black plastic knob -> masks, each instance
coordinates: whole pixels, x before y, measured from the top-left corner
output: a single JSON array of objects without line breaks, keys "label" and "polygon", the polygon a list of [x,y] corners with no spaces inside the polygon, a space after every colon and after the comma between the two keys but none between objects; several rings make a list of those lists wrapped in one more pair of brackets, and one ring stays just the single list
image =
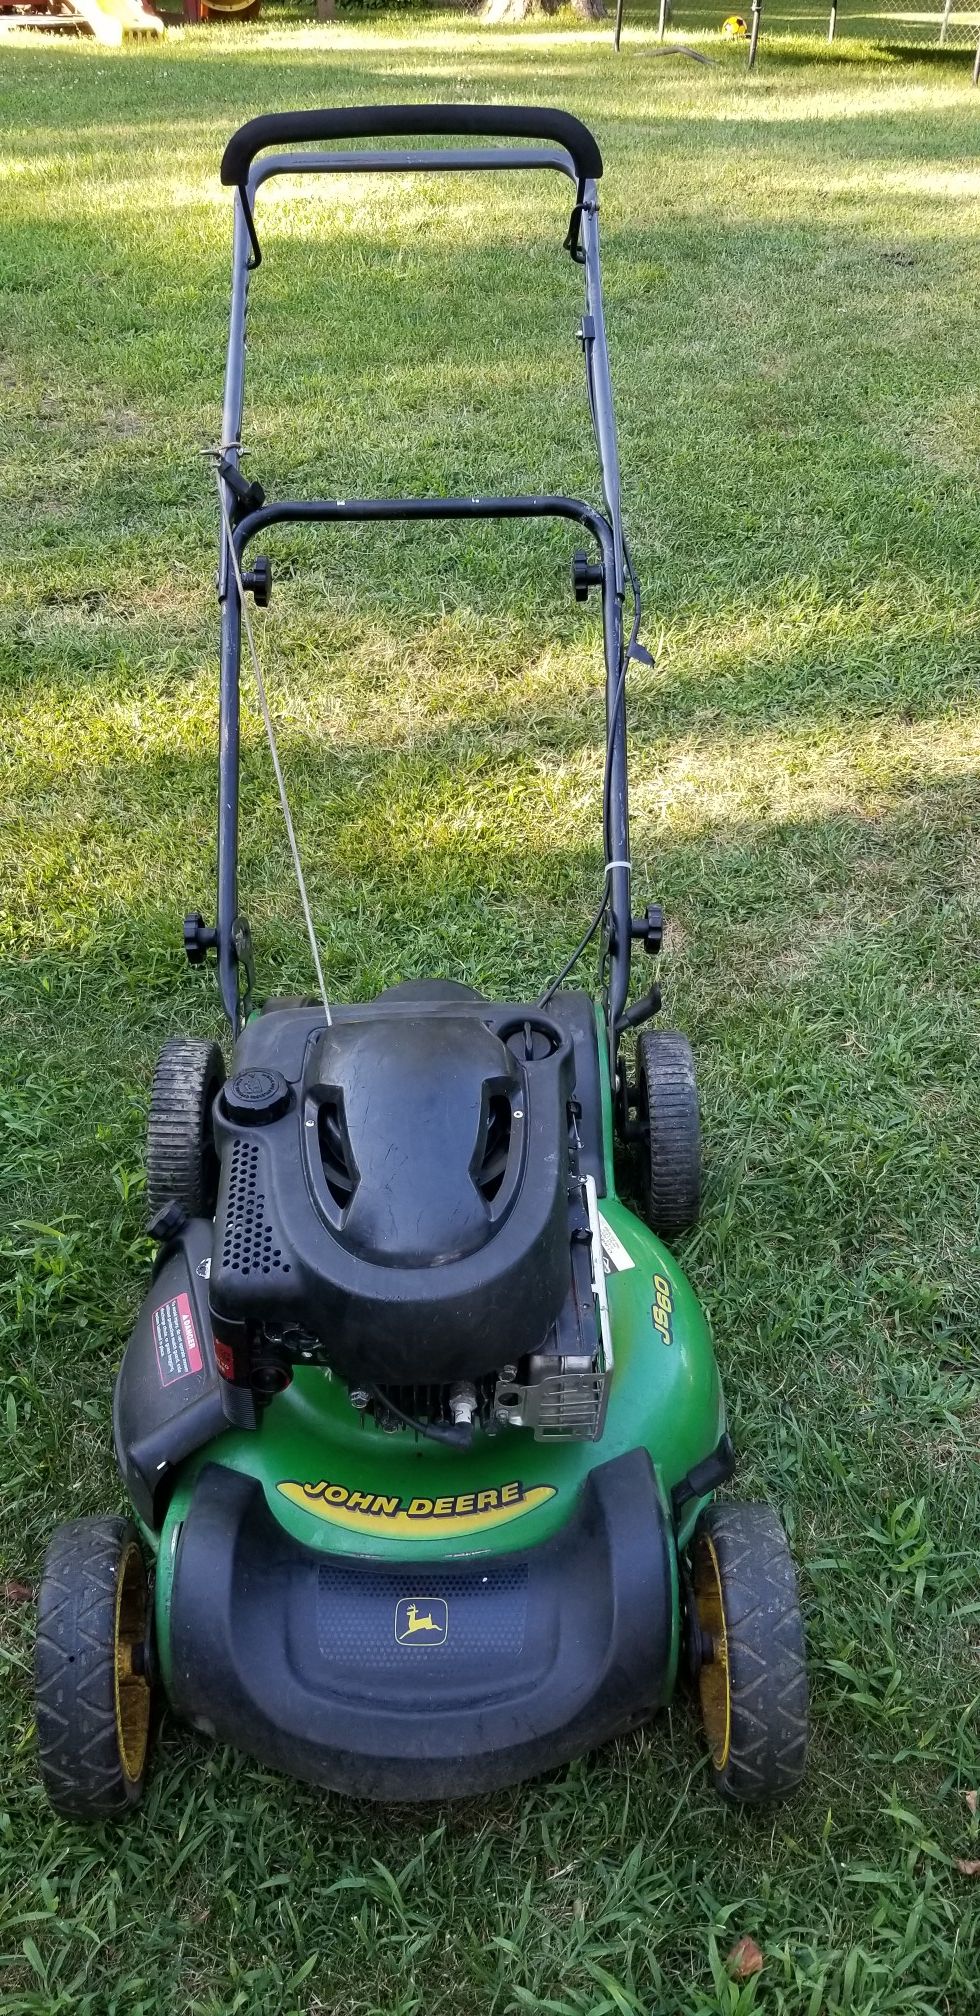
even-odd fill
[{"label": "black plastic knob", "polygon": [[271,600],[272,584],[272,570],[271,561],[265,556],[258,556],[248,571],[242,575],[242,586],[252,593],[256,607],[267,608]]},{"label": "black plastic knob", "polygon": [[189,963],[193,966],[199,966],[204,963],[207,952],[216,942],[217,935],[215,930],[206,926],[203,917],[199,911],[186,914],[183,923],[183,940],[185,953]]},{"label": "black plastic knob", "polygon": [[664,933],[664,913],[662,907],[658,902],[647,905],[642,917],[631,919],[631,935],[634,940],[641,941],[646,954],[658,955],[662,949]]},{"label": "black plastic knob", "polygon": [[237,1073],[225,1083],[222,1095],[225,1111],[231,1120],[239,1124],[265,1125],[280,1118],[288,1109],[290,1102],[290,1087],[284,1075],[275,1069],[255,1068]]},{"label": "black plastic knob", "polygon": [[585,602],[593,586],[602,586],[604,578],[604,571],[601,563],[590,562],[585,551],[577,548],[572,557],[571,570],[573,590],[576,601]]},{"label": "black plastic knob", "polygon": [[158,1210],[150,1221],[147,1227],[148,1236],[159,1244],[166,1244],[177,1238],[188,1221],[188,1210],[178,1201],[172,1198]]}]

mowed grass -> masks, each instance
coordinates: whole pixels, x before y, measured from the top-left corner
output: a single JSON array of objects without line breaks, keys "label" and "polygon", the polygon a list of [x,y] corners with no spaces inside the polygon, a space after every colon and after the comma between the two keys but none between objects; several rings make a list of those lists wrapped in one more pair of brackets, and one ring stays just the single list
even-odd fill
[{"label": "mowed grass", "polygon": [[[965,64],[917,66],[773,47],[751,80],[736,49],[711,70],[659,57],[638,27],[615,62],[607,38],[559,24],[519,34],[431,17],[293,28],[186,34],[153,51],[4,45],[0,85],[0,396],[2,689],[0,1475],[4,1764],[0,1797],[0,2001],[5,2011],[222,2016],[722,2016],[970,2016],[980,2005],[976,1899],[980,1597],[978,1589],[978,673],[977,109]],[[290,1784],[165,1722],[146,1808],[125,1830],[78,1831],[47,1812],[32,1760],[30,1588],[55,1521],[121,1503],[110,1450],[109,1388],[146,1275],[140,1143],[154,1054],[170,1031],[219,1031],[215,989],[177,951],[182,910],[212,907],[215,718],[214,496],[200,452],[218,433],[230,211],[216,168],[228,131],[260,108],[469,97],[564,104],[595,124],[607,160],[602,222],[628,518],[657,666],[631,676],[635,890],[666,904],[665,1016],[694,1037],[703,1087],[709,1201],[684,1261],[711,1314],[741,1460],[738,1490],[780,1506],[800,1563],[813,1677],[813,1748],[807,1789],[787,1808],[746,1816],[716,1803],[690,1707],[546,1781],[446,1812],[369,1810]],[[573,946],[599,886],[602,735],[597,618],[570,600],[568,529],[469,528],[270,537],[279,585],[259,631],[332,991],[356,998],[414,973],[445,972],[504,994],[537,988]],[[253,292],[247,468],[274,494],[594,487],[577,348],[579,277],[559,250],[568,199],[558,181],[365,179],[263,200],[267,259]],[[268,992],[310,984],[268,757],[248,703],[242,877]],[[762,1948],[762,1974],[731,1982],[724,1955],[744,1935]]]}]

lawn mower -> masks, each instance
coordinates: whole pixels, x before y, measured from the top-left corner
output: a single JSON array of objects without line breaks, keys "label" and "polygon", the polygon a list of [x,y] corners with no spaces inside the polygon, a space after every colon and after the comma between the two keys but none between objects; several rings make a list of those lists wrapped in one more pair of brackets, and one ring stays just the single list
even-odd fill
[{"label": "lawn mower", "polygon": [[[802,1776],[808,1731],[804,1647],[793,1566],[780,1522],[767,1507],[714,1500],[733,1472],[733,1451],[707,1324],[670,1246],[700,1210],[700,1121],[691,1048],[683,1035],[646,1027],[661,1005],[656,985],[631,1002],[631,953],[661,951],[662,910],[631,904],[625,697],[629,665],[651,662],[640,641],[640,593],[624,532],[598,251],[599,145],[578,120],[555,109],[414,105],[277,114],[250,120],[227,144],[220,175],[235,192],[232,297],[221,441],[213,456],[220,521],[220,691],[216,924],[192,912],[183,933],[192,965],[214,956],[233,1049],[183,1035],[166,1042],[153,1076],[146,1159],[154,1274],[114,1385],[113,1440],[135,1518],[77,1519],[57,1529],[39,1590],[35,1704],[43,1785],[59,1814],[89,1819],[124,1813],[143,1793],[155,1696],[196,1729],[284,1773],[347,1794],[394,1802],[479,1795],[556,1767],[645,1721],[686,1677],[700,1698],[712,1776],[724,1796],[751,1801],[792,1791]],[[278,526],[545,518],[568,522],[589,543],[570,557],[574,597],[601,599],[605,668],[604,873],[597,911],[563,971],[532,1000],[494,1000],[456,979],[407,978],[364,1004],[329,1001],[254,639],[250,605],[269,602],[273,567],[254,545]],[[574,190],[564,248],[585,279],[580,341],[605,508],[561,494],[270,501],[241,468],[247,294],[262,257],[256,198],[270,177],[557,170]],[[251,939],[237,896],[242,630],[268,733],[319,985],[313,997],[255,999]],[[600,953],[596,997],[570,983],[588,944]],[[646,1223],[619,1199],[615,1178],[633,1170]],[[351,146],[427,138],[451,145]]]}]

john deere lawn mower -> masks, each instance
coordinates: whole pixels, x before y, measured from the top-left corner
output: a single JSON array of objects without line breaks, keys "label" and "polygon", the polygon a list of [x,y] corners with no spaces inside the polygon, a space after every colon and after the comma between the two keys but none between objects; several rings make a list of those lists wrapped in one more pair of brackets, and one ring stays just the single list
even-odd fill
[{"label": "john deere lawn mower", "polygon": [[[217,921],[185,920],[185,949],[193,965],[215,956],[233,1048],[186,1036],[165,1044],[153,1082],[146,1158],[155,1272],[115,1383],[115,1449],[135,1515],[66,1523],[48,1548],[38,1602],[37,1719],[42,1778],[55,1809],[80,1819],[122,1813],[143,1793],[155,1693],[195,1728],[299,1779],[392,1802],[478,1794],[552,1768],[647,1719],[687,1676],[699,1697],[716,1786],[742,1801],[790,1792],[803,1774],[807,1725],[804,1649],[792,1563],[780,1523],[768,1507],[714,1501],[734,1456],[707,1326],[670,1246],[698,1217],[701,1137],[692,1053],[683,1035],[645,1028],[660,1006],[655,985],[631,1003],[631,952],[659,953],[663,916],[630,901],[625,690],[630,662],[641,659],[639,591],[625,541],[598,256],[599,146],[585,126],[559,110],[415,105],[262,116],[233,135],[220,172],[236,192],[230,337],[219,449],[221,659]],[[574,596],[601,598],[605,668],[604,879],[597,911],[564,972],[532,1000],[494,1000],[452,979],[411,978],[363,1004],[329,1001],[253,638],[250,604],[269,601],[273,569],[255,543],[280,526],[543,518],[567,521],[588,544],[570,557]],[[605,508],[558,494],[271,501],[240,470],[247,291],[262,256],[255,215],[260,187],[276,175],[547,169],[570,178],[574,198],[564,248],[585,278],[580,340]],[[271,742],[320,990],[314,998],[255,1000],[250,935],[238,898],[240,656],[244,631]],[[617,1196],[619,1160],[640,1167],[645,1224]],[[461,136],[468,144],[358,152],[352,141]],[[600,959],[597,998],[570,983],[576,960],[594,940]]]}]

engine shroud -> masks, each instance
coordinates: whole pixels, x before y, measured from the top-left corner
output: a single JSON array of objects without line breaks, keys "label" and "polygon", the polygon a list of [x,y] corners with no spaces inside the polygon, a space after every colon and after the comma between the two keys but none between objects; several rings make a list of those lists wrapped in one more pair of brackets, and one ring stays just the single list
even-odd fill
[{"label": "engine shroud", "polygon": [[557,998],[549,1014],[527,1005],[494,1003],[453,983],[412,983],[363,1006],[337,1008],[328,1027],[321,1008],[277,1008],[250,1022],[238,1043],[232,1073],[214,1108],[221,1172],[210,1283],[210,1304],[216,1342],[237,1383],[249,1383],[258,1341],[273,1338],[281,1352],[314,1338],[329,1366],[349,1381],[394,1385],[475,1380],[538,1349],[574,1293],[571,1243],[580,1214],[580,1176],[591,1173],[603,1194],[596,1027],[589,997],[571,993]]}]

